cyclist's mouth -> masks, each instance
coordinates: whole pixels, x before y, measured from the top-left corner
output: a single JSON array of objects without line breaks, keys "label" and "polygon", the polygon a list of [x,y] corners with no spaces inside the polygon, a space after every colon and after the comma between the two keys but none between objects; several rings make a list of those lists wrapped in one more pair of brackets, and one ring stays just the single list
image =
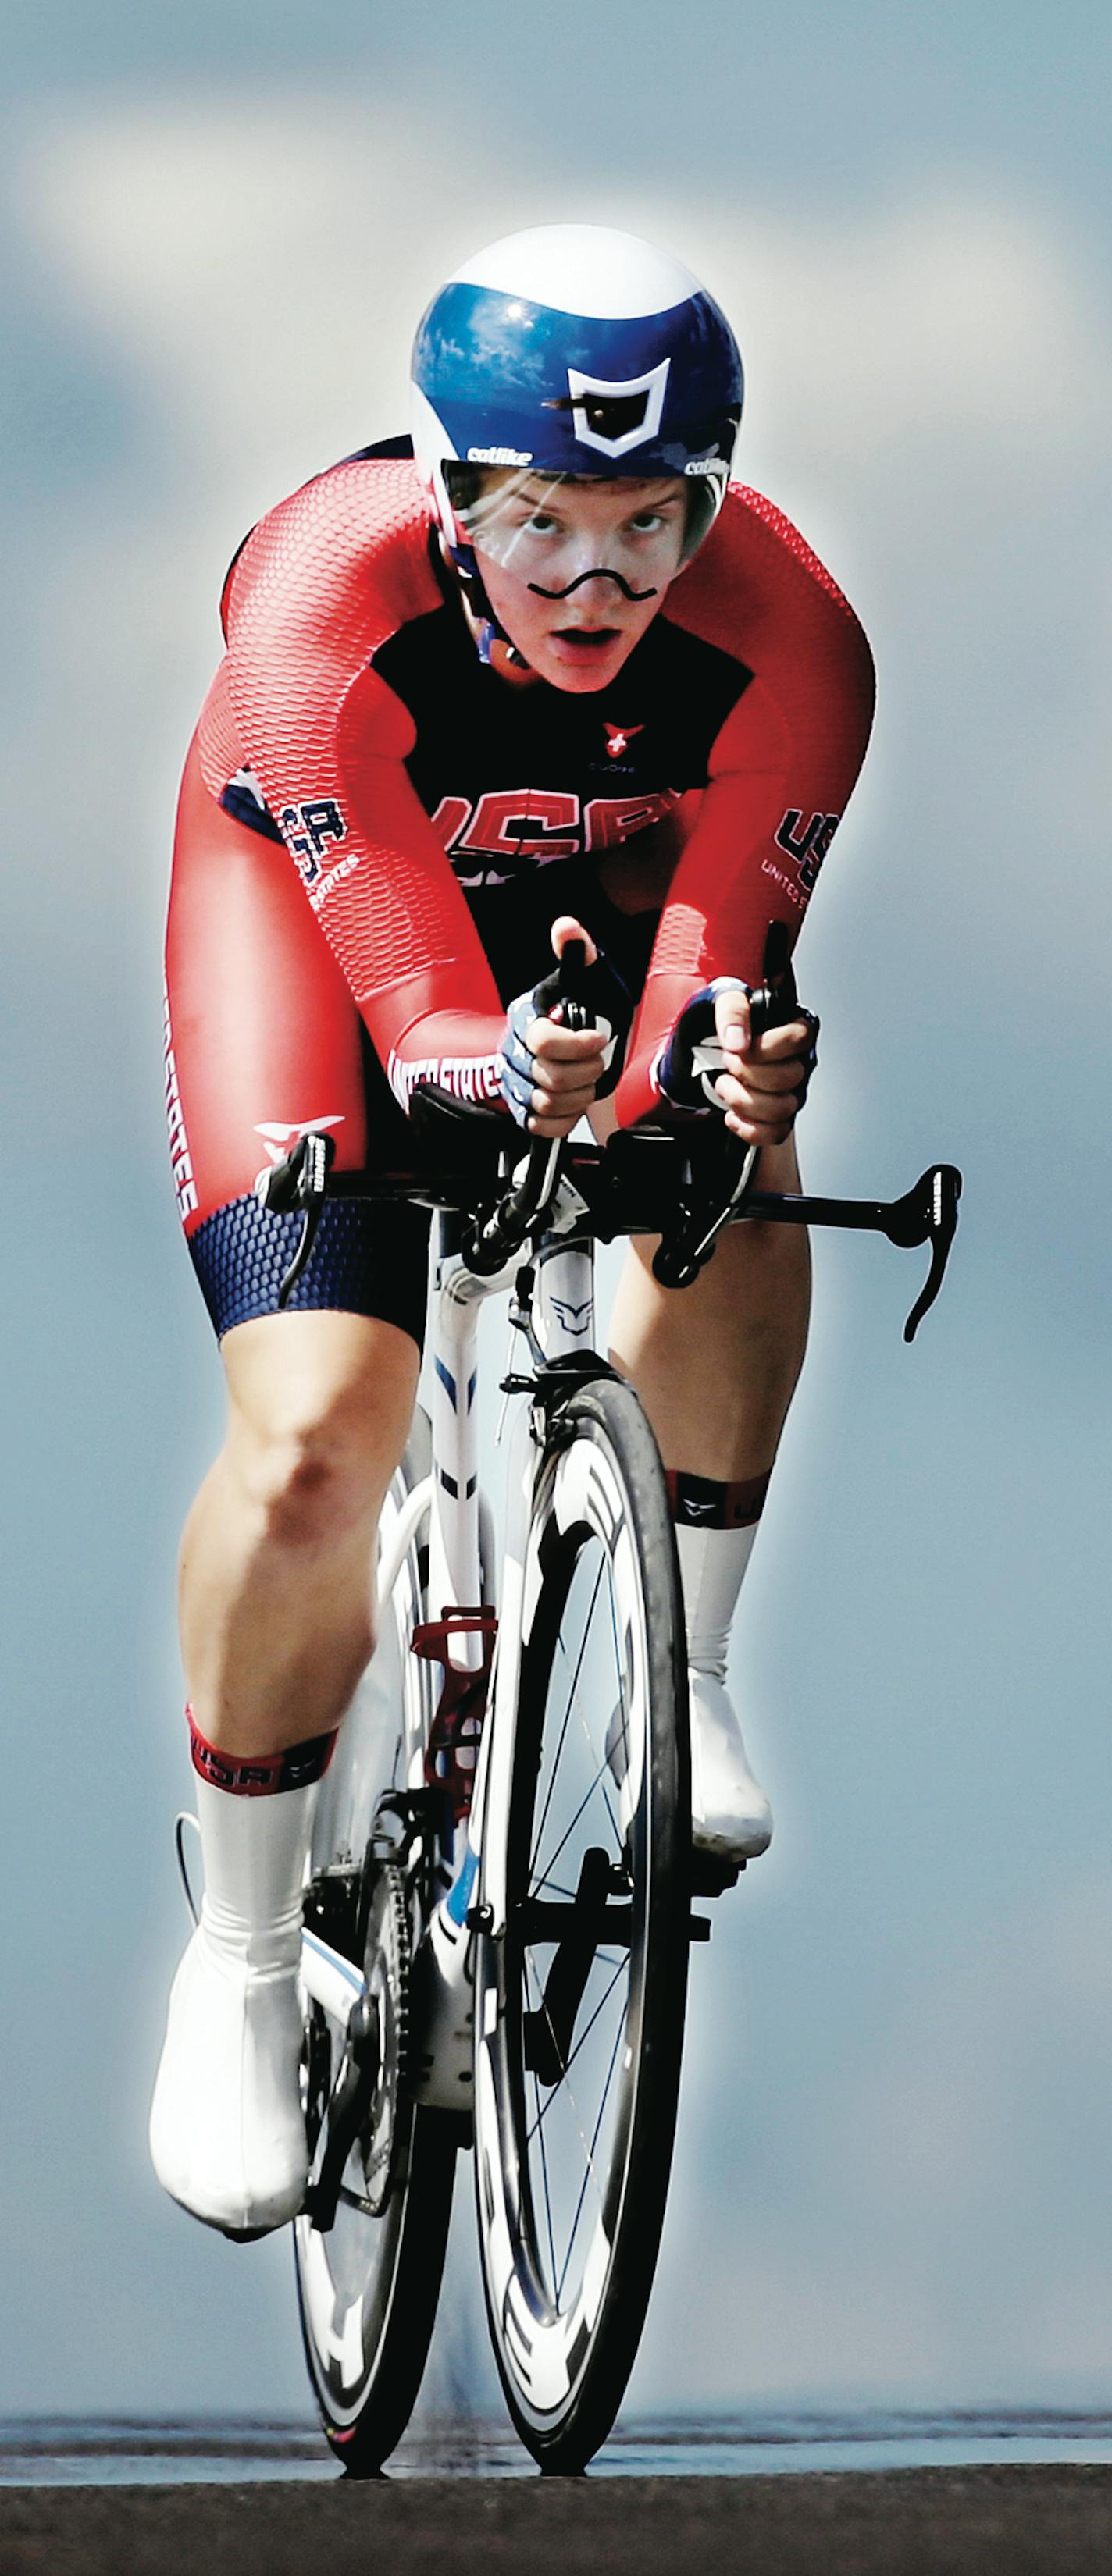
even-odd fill
[{"label": "cyclist's mouth", "polygon": [[593,628],[577,627],[552,630],[552,640],[567,652],[587,660],[611,647],[622,638],[622,630],[614,626],[602,626]]}]

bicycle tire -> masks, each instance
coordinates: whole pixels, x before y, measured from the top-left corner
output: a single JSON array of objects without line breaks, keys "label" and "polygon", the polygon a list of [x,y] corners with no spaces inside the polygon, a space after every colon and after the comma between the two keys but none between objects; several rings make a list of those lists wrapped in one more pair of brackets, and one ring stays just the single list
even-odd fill
[{"label": "bicycle tire", "polygon": [[[345,2172],[346,2194],[331,2232],[323,2235],[302,2215],[294,2228],[299,2313],[306,2360],[326,2439],[349,2476],[374,2476],[403,2434],[417,2397],[433,2332],[445,2257],[460,2126],[449,2114],[421,2108],[403,2090],[396,2104],[390,2192],[379,2215],[353,2205],[360,2178],[357,2146]],[[409,1786],[430,1724],[429,1666],[409,1653],[413,1626],[426,1615],[427,1542],[419,1529],[401,1566],[390,1603],[383,1606],[378,1645],[341,1734],[314,1835],[312,1887],[327,1888],[331,1874],[349,1908],[352,1932],[366,1923],[373,1889],[382,1876],[366,1852],[382,1788]],[[381,1553],[410,1491],[430,1472],[431,1438],[427,1416],[418,1409],[402,1464],[392,1482],[378,1539]],[[316,2006],[307,2022],[306,2087],[311,2140],[316,2064],[326,2087],[334,2074],[340,2037]]]},{"label": "bicycle tire", "polygon": [[[504,1815],[505,1929],[481,1927],[476,1944],[476,2193],[487,2315],[503,2388],[518,2432],[544,2471],[580,2470],[610,2432],[633,2365],[650,2297],[670,2175],[682,2050],[690,1923],[690,1764],[684,1624],[673,1528],[657,1446],[631,1387],[602,1375],[580,1386],[552,1415],[536,1479],[523,1573],[520,1650],[514,1683],[496,1696],[490,1772],[503,1786],[487,1804],[488,1831]],[[565,1938],[533,1938],[542,1902],[592,1907],[583,1887],[602,1867],[589,1835],[602,1831],[603,1876],[628,1930],[615,1960],[595,1940],[587,1978],[566,2028],[572,1949]],[[582,2098],[604,2085],[591,2137],[571,2089],[572,2070]],[[606,1628],[612,1635],[617,1702],[607,1715]],[[580,1804],[577,1771],[596,1774]],[[574,2117],[551,2114],[566,2091]],[[575,1625],[589,1595],[582,1648]],[[603,2073],[617,1995],[617,2029]],[[556,1839],[566,1810],[573,1823]]]}]

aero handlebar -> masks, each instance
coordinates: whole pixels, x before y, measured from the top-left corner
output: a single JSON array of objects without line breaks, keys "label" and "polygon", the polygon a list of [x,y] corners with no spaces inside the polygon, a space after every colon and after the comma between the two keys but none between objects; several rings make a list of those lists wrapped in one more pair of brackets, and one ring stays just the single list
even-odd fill
[{"label": "aero handlebar", "polygon": [[[619,1130],[604,1146],[538,1137],[520,1158],[520,1133],[500,1110],[471,1107],[433,1085],[421,1085],[412,1096],[411,1119],[420,1170],[396,1175],[330,1174],[336,1148],[330,1135],[311,1133],[254,1184],[261,1205],[278,1213],[302,1212],[302,1233],[279,1289],[278,1308],[285,1308],[309,1258],[326,1193],[456,1208],[464,1218],[460,1247],[467,1265],[482,1277],[494,1276],[543,1229],[564,1181],[579,1195],[592,1230],[601,1241],[632,1233],[658,1233],[662,1239],[652,1267],[660,1283],[679,1289],[695,1280],[726,1224],[748,1220],[881,1232],[900,1249],[930,1244],[929,1274],[903,1328],[909,1343],[940,1290],[957,1224],[962,1175],[952,1164],[931,1165],[902,1197],[890,1202],[769,1193],[753,1189],[758,1151],[733,1136],[718,1119],[696,1118],[673,1130]],[[570,942],[542,997],[570,1028],[593,1026],[584,990],[583,943]],[[789,968],[773,980],[766,949],[766,983],[750,997],[755,1023],[765,1027],[788,1021],[797,1007]]]}]

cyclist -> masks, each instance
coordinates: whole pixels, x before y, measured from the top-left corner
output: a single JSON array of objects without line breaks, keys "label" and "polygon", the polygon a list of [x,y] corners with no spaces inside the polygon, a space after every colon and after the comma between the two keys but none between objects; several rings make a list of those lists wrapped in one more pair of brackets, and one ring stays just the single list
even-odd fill
[{"label": "cyclist", "polygon": [[[201,1921],[177,1973],[152,2113],[152,2157],[165,2188],[202,2220],[244,2236],[284,2223],[300,2206],[307,2170],[298,2078],[300,1894],[317,1786],[371,1643],[367,1572],[377,1515],[408,1432],[420,1362],[428,1220],[419,1210],[333,1197],[288,1311],[275,1310],[293,1222],[264,1213],[252,1192],[257,1170],[310,1129],[332,1134],[338,1172],[407,1166],[406,1104],[422,1079],[497,1105],[535,1135],[563,1135],[588,1108],[600,1124],[719,1117],[759,1151],[766,1186],[797,1186],[792,1132],[815,1052],[807,1014],[755,1038],[748,1009],[773,919],[793,938],[867,745],[872,663],[853,611],[789,522],[761,496],[728,483],[742,400],[741,360],[724,315],[684,267],[624,233],[563,225],[511,236],[467,263],[429,305],[414,350],[413,437],[361,451],[269,512],[239,550],[224,590],[226,654],[201,716],[181,788],[168,935],[167,1067],[174,1169],[188,1243],[221,1345],[230,1401],[227,1440],[191,1511],[181,1553],[181,1619],[206,1885]],[[727,1634],[805,1344],[810,1272],[803,1233],[752,1224],[726,1232],[695,1286],[677,1295],[656,1285],[647,1242],[631,1247],[612,1322],[613,1356],[646,1403],[673,1494],[689,1627],[695,1842],[734,1860],[763,1851],[772,1825],[724,1685]],[[585,937],[600,1021],[593,1031],[561,1029],[539,990],[557,946]]]}]

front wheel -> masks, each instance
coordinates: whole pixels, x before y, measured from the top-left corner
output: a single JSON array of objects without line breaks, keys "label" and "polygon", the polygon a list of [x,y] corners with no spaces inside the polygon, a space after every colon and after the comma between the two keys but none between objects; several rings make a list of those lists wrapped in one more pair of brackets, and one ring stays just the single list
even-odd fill
[{"label": "front wheel", "polygon": [[580,2468],[610,2432],[636,2354],[654,2274],[671,2162],[682,2046],[690,1914],[690,1780],[684,1626],[673,1530],[657,1447],[632,1389],[606,1377],[579,1387],[553,1411],[538,1471],[523,1571],[520,1652],[515,1676],[496,1691],[485,1835],[498,1834],[504,1850],[483,1849],[487,1891],[499,1890],[476,1944],[476,2179],[485,2291],[497,2363],[517,2430],[544,2469]]}]

